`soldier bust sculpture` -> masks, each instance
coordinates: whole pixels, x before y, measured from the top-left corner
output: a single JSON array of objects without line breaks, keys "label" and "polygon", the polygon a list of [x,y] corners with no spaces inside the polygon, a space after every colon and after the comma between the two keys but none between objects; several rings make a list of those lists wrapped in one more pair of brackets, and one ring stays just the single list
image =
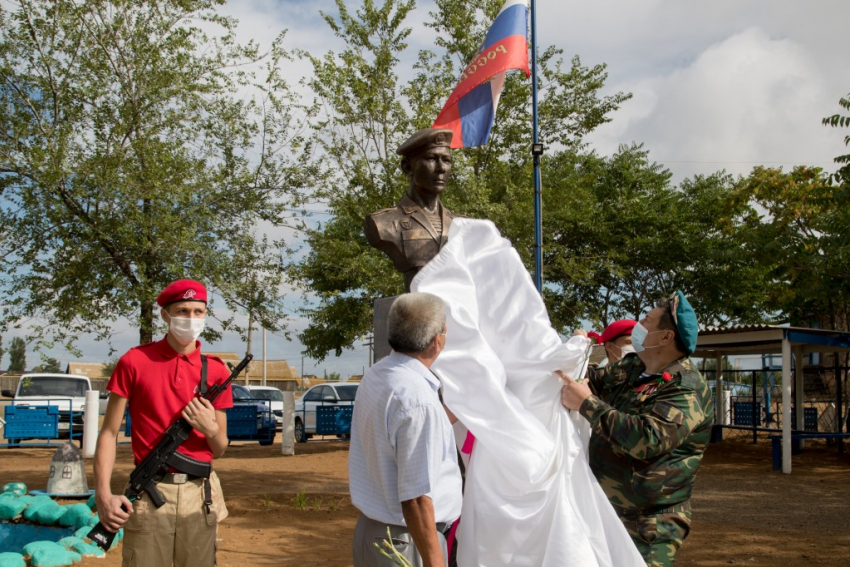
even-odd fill
[{"label": "soldier bust sculpture", "polygon": [[445,191],[452,165],[451,146],[452,130],[429,128],[416,132],[396,150],[401,157],[401,168],[410,181],[408,191],[396,207],[381,210],[366,216],[363,230],[370,245],[384,252],[392,261],[396,270],[404,275],[406,292],[410,290],[410,283],[421,268],[437,254],[447,241],[450,224],[455,215],[446,209],[440,201],[440,195]]}]

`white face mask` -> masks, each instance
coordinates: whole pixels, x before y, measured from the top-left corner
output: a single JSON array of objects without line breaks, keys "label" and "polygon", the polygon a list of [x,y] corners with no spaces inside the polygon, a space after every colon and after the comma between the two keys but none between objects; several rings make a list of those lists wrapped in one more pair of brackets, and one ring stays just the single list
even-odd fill
[{"label": "white face mask", "polygon": [[639,353],[648,348],[657,348],[661,345],[650,346],[648,347],[643,344],[648,335],[660,333],[666,331],[657,331],[650,333],[639,321],[632,330],[632,345],[634,352]]},{"label": "white face mask", "polygon": [[[621,358],[627,355],[628,354],[636,352],[634,347],[631,345],[625,345],[621,347],[616,347],[620,349],[620,354]],[[616,346],[618,345],[613,345]]]},{"label": "white face mask", "polygon": [[169,329],[174,339],[181,345],[188,345],[195,342],[203,331],[205,327],[205,318],[170,317],[169,325]]}]

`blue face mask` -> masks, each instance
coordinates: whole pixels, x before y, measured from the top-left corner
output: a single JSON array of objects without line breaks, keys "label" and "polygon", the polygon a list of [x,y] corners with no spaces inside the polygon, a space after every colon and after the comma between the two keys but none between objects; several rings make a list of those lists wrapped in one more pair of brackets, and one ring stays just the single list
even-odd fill
[{"label": "blue face mask", "polygon": [[639,321],[632,330],[632,345],[636,353],[641,352],[648,348],[658,348],[659,345],[648,347],[643,344],[648,335],[664,332],[665,331],[657,331],[650,333]]}]

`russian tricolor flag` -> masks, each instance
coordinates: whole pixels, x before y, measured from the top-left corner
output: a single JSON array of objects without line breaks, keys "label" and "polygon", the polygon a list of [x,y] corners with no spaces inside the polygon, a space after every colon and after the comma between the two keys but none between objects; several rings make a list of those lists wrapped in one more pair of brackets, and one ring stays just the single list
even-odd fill
[{"label": "russian tricolor flag", "polygon": [[480,146],[487,142],[495,117],[495,113],[503,87],[506,73],[510,69],[521,69],[530,77],[527,36],[528,22],[528,0],[507,0],[490,29],[478,54],[464,71],[457,85],[434,123],[432,128],[447,128],[453,131],[451,148],[459,148]]}]

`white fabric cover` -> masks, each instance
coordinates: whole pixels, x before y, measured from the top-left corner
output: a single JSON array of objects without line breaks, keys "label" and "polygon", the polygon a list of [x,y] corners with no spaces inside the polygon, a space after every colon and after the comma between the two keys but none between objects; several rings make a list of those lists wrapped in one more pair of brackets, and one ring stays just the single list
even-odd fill
[{"label": "white fabric cover", "polygon": [[459,533],[459,567],[631,567],[645,564],[589,468],[586,451],[589,432],[585,419],[564,409],[560,402],[560,381],[552,372],[559,368],[574,376],[582,374],[588,340],[577,336],[564,344],[551,326],[544,305],[516,251],[489,220],[454,219],[447,244],[417,275],[410,288],[439,295],[447,304],[447,346],[432,368],[441,378],[445,403],[476,438],[467,473]]}]

